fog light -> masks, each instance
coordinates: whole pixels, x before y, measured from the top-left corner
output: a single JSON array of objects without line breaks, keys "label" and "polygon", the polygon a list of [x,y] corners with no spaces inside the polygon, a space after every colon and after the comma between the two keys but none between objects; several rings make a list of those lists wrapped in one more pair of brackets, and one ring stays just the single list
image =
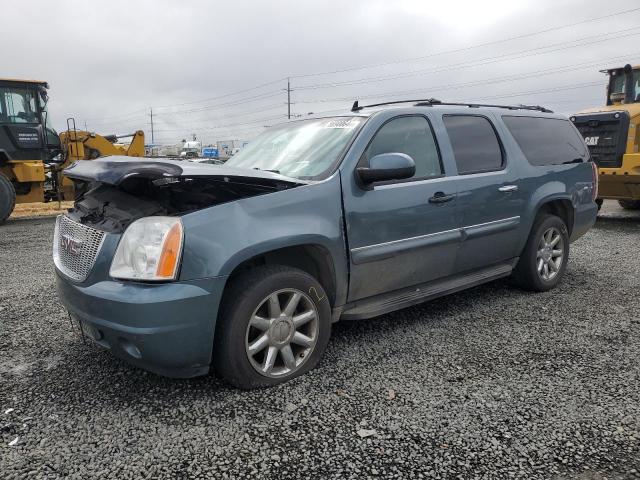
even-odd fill
[{"label": "fog light", "polygon": [[101,340],[103,337],[103,335],[101,331],[92,325],[85,322],[82,322],[82,330],[85,335],[96,342]]},{"label": "fog light", "polygon": [[122,349],[131,356],[139,360],[142,356],[140,350],[129,340],[122,337],[118,337],[118,341]]}]

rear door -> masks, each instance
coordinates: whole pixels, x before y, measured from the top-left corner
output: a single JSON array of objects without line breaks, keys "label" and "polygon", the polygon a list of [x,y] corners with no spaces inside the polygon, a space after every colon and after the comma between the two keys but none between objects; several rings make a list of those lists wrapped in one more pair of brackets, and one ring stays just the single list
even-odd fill
[{"label": "rear door", "polygon": [[416,164],[415,177],[406,180],[380,183],[367,187],[359,185],[353,178],[343,178],[344,202],[351,262],[349,301],[356,300],[416,285],[452,274],[461,233],[455,219],[456,200],[455,182],[445,174],[436,140],[428,118],[422,115],[404,115],[391,118],[379,127],[362,154],[358,166],[366,166],[370,158],[378,154],[395,152],[410,155]]},{"label": "rear door", "polygon": [[489,116],[464,114],[442,115],[442,119],[451,147],[458,172],[457,191],[457,204],[463,235],[455,266],[455,272],[460,273],[500,263],[518,256],[519,232],[520,217],[525,205],[516,163],[509,161],[493,121]]}]

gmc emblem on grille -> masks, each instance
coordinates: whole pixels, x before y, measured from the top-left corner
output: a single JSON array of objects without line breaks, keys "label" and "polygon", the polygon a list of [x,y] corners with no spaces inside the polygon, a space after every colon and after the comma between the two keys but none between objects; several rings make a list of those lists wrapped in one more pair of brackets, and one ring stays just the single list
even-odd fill
[{"label": "gmc emblem on grille", "polygon": [[64,250],[69,253],[77,256],[80,252],[80,247],[83,243],[74,239],[67,235],[62,235],[61,240],[61,245]]},{"label": "gmc emblem on grille", "polygon": [[587,136],[589,137],[585,137],[585,142],[587,146],[597,146],[599,141],[599,136]]}]

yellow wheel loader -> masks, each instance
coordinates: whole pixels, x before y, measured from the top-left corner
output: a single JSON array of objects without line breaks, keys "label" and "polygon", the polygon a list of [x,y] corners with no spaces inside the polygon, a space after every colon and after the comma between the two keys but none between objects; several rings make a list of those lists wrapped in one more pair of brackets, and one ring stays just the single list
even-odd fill
[{"label": "yellow wheel loader", "polygon": [[[61,175],[61,171],[73,162],[80,160],[91,160],[100,156],[123,155],[144,157],[144,134],[141,130],[126,136],[101,136],[94,133],[76,130],[73,118],[67,121],[67,131],[59,135],[53,130],[47,111],[48,82],[31,80],[0,79],[0,225],[8,218],[16,203],[44,202],[54,200],[70,200],[74,198],[73,184]],[[116,143],[119,138],[132,137],[128,146]]]},{"label": "yellow wheel loader", "polygon": [[607,97],[605,106],[588,109],[571,116],[571,119],[583,136],[590,151],[591,157],[597,165],[599,174],[598,205],[602,204],[603,199],[616,199],[624,209],[640,209],[640,66],[626,66],[601,71],[608,75]]}]

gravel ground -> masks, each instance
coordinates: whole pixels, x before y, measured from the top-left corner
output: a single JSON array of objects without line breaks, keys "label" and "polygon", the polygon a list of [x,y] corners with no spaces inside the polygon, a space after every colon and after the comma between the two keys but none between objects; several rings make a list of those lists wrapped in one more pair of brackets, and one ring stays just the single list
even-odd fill
[{"label": "gravel ground", "polygon": [[212,376],[189,380],[169,380],[135,369],[77,338],[55,296],[50,254],[53,219],[11,220],[0,231],[0,478],[295,478],[477,478],[580,479],[587,480],[640,478],[640,255],[640,214],[625,213],[614,204],[607,204],[593,231],[574,244],[565,282],[556,291],[531,295],[500,281],[369,321],[336,324],[325,358],[316,370],[292,382],[269,390],[246,392],[233,390]]}]

